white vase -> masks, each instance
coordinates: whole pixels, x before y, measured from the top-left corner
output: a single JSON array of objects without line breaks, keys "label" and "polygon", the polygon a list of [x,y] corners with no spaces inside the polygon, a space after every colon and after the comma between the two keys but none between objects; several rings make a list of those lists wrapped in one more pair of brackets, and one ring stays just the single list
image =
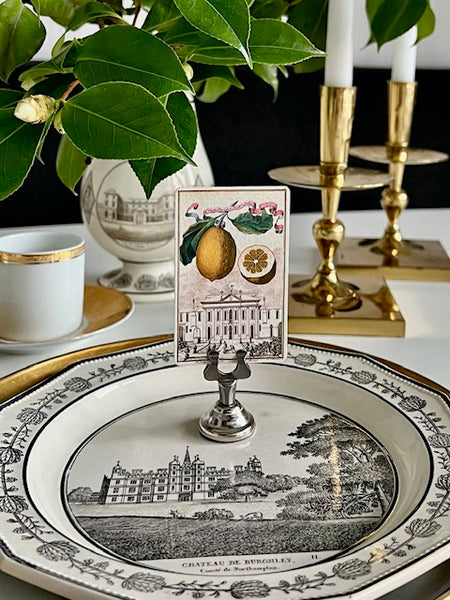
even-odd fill
[{"label": "white vase", "polygon": [[94,159],[83,175],[80,192],[81,208],[84,223],[93,237],[105,250],[122,260],[122,267],[99,277],[99,285],[111,287],[128,294],[136,301],[146,301],[164,299],[168,293],[172,295],[174,287],[174,206],[176,189],[186,187],[210,187],[214,185],[213,173],[200,134],[193,159],[197,166],[187,165],[158,184],[148,200],[137,176],[126,161]]}]

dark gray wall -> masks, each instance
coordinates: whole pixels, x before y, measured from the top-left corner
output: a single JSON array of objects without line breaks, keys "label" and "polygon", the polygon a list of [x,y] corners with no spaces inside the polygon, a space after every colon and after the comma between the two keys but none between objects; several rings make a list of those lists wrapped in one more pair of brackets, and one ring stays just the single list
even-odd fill
[{"label": "dark gray wall", "polygon": [[[293,76],[281,80],[278,98],[274,103],[272,90],[249,72],[243,71],[238,74],[245,86],[245,91],[233,89],[213,104],[197,103],[198,117],[204,143],[209,156],[217,185],[275,185],[266,173],[271,168],[296,164],[317,164],[319,155],[319,88],[323,80],[323,72]],[[79,199],[62,185],[55,174],[54,161],[58,140],[58,133],[51,131],[43,152],[44,166],[37,161],[24,186],[13,195],[0,203],[0,227],[81,222]],[[411,146],[434,149],[450,153],[450,119],[448,107],[448,96],[443,86],[449,77],[449,71],[429,70],[417,70],[418,89],[411,140]],[[384,69],[354,69],[354,84],[357,88],[356,110],[352,138],[352,145],[384,144],[386,131],[386,81],[391,73]],[[410,208],[450,207],[450,161],[434,165],[406,167],[404,186],[410,197]],[[380,189],[361,192],[348,192],[342,195],[340,210],[379,209]],[[315,191],[291,188],[292,212],[320,211],[320,194]],[[350,158],[350,165],[383,168],[377,165]]]}]

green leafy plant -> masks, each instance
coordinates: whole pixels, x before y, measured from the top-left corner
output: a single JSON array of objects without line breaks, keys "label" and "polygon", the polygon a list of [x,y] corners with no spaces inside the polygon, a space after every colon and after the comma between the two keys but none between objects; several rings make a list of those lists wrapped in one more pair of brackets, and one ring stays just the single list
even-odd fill
[{"label": "green leafy plant", "polygon": [[[0,79],[6,83],[20,69],[19,79],[23,92],[0,88],[0,199],[6,198],[20,187],[40,154],[50,127],[54,125],[61,135],[56,164],[57,176],[73,191],[90,158],[121,159],[129,161],[149,197],[156,184],[191,161],[195,149],[198,127],[191,98],[212,103],[233,86],[242,89],[237,70],[247,68],[273,88],[276,97],[279,75],[288,76],[288,67],[296,70],[320,68],[323,63],[327,0],[145,0],[4,0],[0,5]],[[420,38],[432,32],[435,21],[427,0],[367,0],[367,12],[374,41],[380,46],[418,23]],[[51,59],[35,64],[33,59],[47,37],[42,17],[63,27],[64,33],[53,47]],[[94,23],[99,29],[82,37],[78,37],[80,26]]]}]

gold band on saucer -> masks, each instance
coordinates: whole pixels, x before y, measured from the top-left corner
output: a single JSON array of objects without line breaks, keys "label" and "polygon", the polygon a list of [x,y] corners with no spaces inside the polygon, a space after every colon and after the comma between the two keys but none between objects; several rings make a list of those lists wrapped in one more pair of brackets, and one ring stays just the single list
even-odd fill
[{"label": "gold band on saucer", "polygon": [[9,264],[41,264],[61,262],[70,260],[84,253],[85,249],[84,245],[68,250],[43,252],[39,254],[16,253],[0,251],[0,263]]}]

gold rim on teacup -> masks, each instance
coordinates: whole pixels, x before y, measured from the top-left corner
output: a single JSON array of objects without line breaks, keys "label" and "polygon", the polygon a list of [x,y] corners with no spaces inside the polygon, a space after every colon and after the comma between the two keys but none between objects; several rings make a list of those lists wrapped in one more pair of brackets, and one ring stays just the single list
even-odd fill
[{"label": "gold rim on teacup", "polygon": [[6,263],[13,264],[31,264],[40,263],[40,264],[61,262],[70,260],[84,253],[85,249],[84,245],[72,249],[57,251],[42,252],[37,254],[29,253],[19,253],[0,251],[0,262],[6,264]]}]

